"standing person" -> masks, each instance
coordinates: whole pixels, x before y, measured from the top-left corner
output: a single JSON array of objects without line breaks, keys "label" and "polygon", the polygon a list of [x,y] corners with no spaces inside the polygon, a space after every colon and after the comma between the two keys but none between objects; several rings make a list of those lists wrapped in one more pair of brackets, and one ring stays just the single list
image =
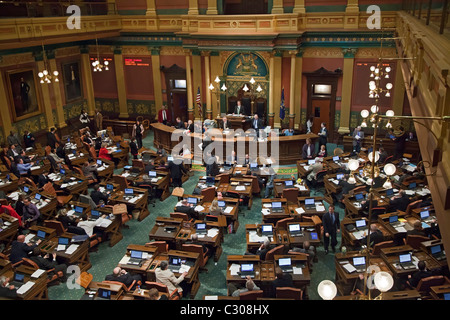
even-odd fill
[{"label": "standing person", "polygon": [[399,127],[400,133],[392,139],[394,141],[395,145],[394,159],[398,159],[403,157],[401,156],[403,156],[406,144],[406,140],[408,137],[407,133],[406,132],[402,126]]},{"label": "standing person", "polygon": [[[324,245],[325,253],[328,254],[328,248],[330,244],[333,252],[335,252],[335,247],[337,244],[337,233],[340,232],[340,225],[339,214],[334,211],[334,205],[329,205],[328,212],[324,214],[322,218],[324,231]],[[331,239],[331,243],[330,242]]]},{"label": "standing person", "polygon": [[315,156],[315,148],[310,138],[307,138],[306,140],[306,144],[303,146],[302,151],[302,158],[306,160],[307,159],[313,159]]},{"label": "standing person", "polygon": [[47,134],[47,143],[53,150],[56,146],[56,143],[60,141],[56,135],[56,130],[53,126]]},{"label": "standing person", "polygon": [[357,126],[354,130],[353,135],[352,133],[353,141],[352,143],[353,147],[353,152],[357,154],[360,152],[363,139],[364,139],[364,133],[361,129],[361,126]]},{"label": "standing person", "polygon": [[182,297],[183,290],[181,286],[179,284],[183,281],[187,274],[187,272],[184,272],[177,278],[172,271],[168,269],[168,262],[166,261],[161,261],[161,262],[158,268],[156,268],[155,273],[156,281],[163,284],[167,286],[169,292],[173,292],[176,288]]},{"label": "standing person", "polygon": [[319,146],[324,145],[326,146],[327,145],[327,141],[328,131],[326,127],[326,123],[324,122],[321,123],[321,128],[318,134],[319,136]]},{"label": "standing person", "polygon": [[182,177],[184,173],[187,173],[187,171],[184,167],[183,162],[180,161],[180,163],[176,165],[173,161],[169,161],[169,168],[172,180],[174,187],[182,187]]},{"label": "standing person", "polygon": [[163,104],[160,111],[159,109],[158,116],[158,122],[163,123],[164,125],[168,125],[166,124],[171,121],[170,114],[166,108],[165,104],[164,106]]},{"label": "standing person", "polygon": [[245,115],[244,108],[241,104],[241,101],[239,100],[237,100],[237,103],[234,110],[233,114],[236,115]]},{"label": "standing person", "polygon": [[259,119],[258,114],[255,113],[254,115],[254,119],[252,121],[251,129],[252,127],[256,132],[257,137],[259,137],[259,133],[260,129],[264,129],[263,126],[263,124],[261,119]]},{"label": "standing person", "polygon": [[31,148],[29,147],[35,148],[35,138],[33,134],[26,130],[24,132],[23,141],[24,139],[24,144],[25,148]]},{"label": "standing person", "polygon": [[95,111],[94,119],[95,121],[96,131],[100,131],[103,130],[103,125],[102,120],[103,122],[103,117],[99,110],[97,108]]},{"label": "standing person", "polygon": [[144,131],[144,128],[142,124],[139,120],[137,120],[133,127],[132,137],[135,137],[138,145],[138,149],[141,149],[143,145],[142,144],[142,139]]},{"label": "standing person", "polygon": [[132,155],[134,159],[138,159],[138,147],[136,143],[136,138],[134,137],[132,137],[130,143],[130,152]]},{"label": "standing person", "polygon": [[12,130],[11,129],[10,134],[7,138],[7,141],[10,146],[13,145],[14,145],[20,148],[21,150],[22,146],[23,148],[22,143],[19,138],[17,133],[16,133]]},{"label": "standing person", "polygon": [[313,121],[313,117],[310,117],[307,121],[306,125],[307,127],[307,132],[305,133],[311,133],[312,131]]},{"label": "standing person", "polygon": [[80,114],[79,121],[81,122],[82,126],[83,127],[84,127],[90,123],[90,121],[88,113],[83,109],[82,109]]},{"label": "standing person", "polygon": [[31,201],[30,197],[26,197],[23,202],[24,203],[23,212],[23,220],[24,226],[25,228],[29,228],[31,226],[36,224],[40,216],[40,212],[35,204],[31,202]]}]

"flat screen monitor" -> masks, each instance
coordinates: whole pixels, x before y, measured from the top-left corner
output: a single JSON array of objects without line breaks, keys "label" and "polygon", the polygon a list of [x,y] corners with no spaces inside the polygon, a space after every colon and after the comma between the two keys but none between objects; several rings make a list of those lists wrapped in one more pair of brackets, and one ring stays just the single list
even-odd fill
[{"label": "flat screen monitor", "polygon": [[186,80],[181,79],[177,79],[175,80],[174,81],[174,88],[179,89],[186,89]]},{"label": "flat screen monitor", "polygon": [[262,225],[261,229],[262,233],[270,233],[274,230],[273,229],[272,225]]},{"label": "flat screen monitor", "polygon": [[364,265],[365,263],[365,257],[354,257],[353,260],[353,265],[355,266]]},{"label": "flat screen monitor", "polygon": [[333,159],[333,161],[339,161],[339,156],[334,156]]},{"label": "flat screen monitor", "polygon": [[313,198],[307,198],[309,199],[305,199],[305,205],[314,205],[314,203],[315,203]]},{"label": "flat screen monitor", "polygon": [[278,201],[276,202],[272,202],[272,208],[280,208],[282,207],[282,203]]},{"label": "flat screen monitor", "polygon": [[197,231],[200,230],[205,230],[206,228],[206,223],[197,223],[196,225],[196,229]]},{"label": "flat screen monitor", "polygon": [[362,219],[358,220],[357,219],[356,224],[355,222],[357,228],[365,227],[366,225],[366,220]]},{"label": "flat screen monitor", "polygon": [[100,288],[98,290],[98,296],[105,299],[111,299],[111,291],[109,290],[104,289]]},{"label": "flat screen monitor", "polygon": [[197,204],[197,201],[198,199],[194,197],[188,197],[187,202],[190,204]]},{"label": "flat screen monitor", "polygon": [[292,232],[299,232],[300,230],[300,224],[290,224],[289,227],[289,231]]},{"label": "flat screen monitor", "polygon": [[133,258],[142,259],[143,253],[142,251],[132,250],[131,250],[130,254],[131,258]]},{"label": "flat screen monitor", "polygon": [[126,188],[124,192],[125,192],[126,195],[132,195],[133,193],[133,189],[129,188]]},{"label": "flat screen monitor", "polygon": [[291,264],[291,258],[280,258],[279,261],[279,265],[280,267],[285,266],[290,266]]},{"label": "flat screen monitor", "polygon": [[244,272],[252,272],[253,270],[253,264],[242,264],[241,267],[241,271]]}]

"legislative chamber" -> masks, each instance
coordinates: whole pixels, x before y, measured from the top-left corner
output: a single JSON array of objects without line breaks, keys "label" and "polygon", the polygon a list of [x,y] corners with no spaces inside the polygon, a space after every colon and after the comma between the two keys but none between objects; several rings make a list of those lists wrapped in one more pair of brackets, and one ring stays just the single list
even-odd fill
[{"label": "legislative chamber", "polygon": [[[350,308],[368,300],[437,301],[450,300],[450,275],[446,250],[450,248],[449,75],[449,1],[363,0],[90,0],[0,1],[0,140],[2,144],[0,170],[0,300],[6,304],[11,300],[78,300],[80,304],[90,300],[176,300],[188,303],[196,299],[200,306],[250,303],[272,307],[270,314],[293,311],[316,300],[320,307],[323,300],[354,301]],[[172,315],[197,315],[202,309],[182,309],[152,306]]]}]

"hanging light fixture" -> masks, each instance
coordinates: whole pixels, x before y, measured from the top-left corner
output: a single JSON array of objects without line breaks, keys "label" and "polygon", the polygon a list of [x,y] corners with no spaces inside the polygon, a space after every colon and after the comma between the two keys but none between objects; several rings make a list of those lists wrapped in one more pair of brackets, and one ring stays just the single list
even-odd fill
[{"label": "hanging light fixture", "polygon": [[249,87],[248,89],[247,84],[245,84],[243,88],[243,89],[245,92],[249,91]]},{"label": "hanging light fixture", "polygon": [[103,59],[103,63],[100,62],[99,51],[98,44],[98,40],[96,36],[95,41],[96,39],[96,44],[97,56],[96,60],[92,62],[93,70],[95,72],[100,72],[104,70],[107,71],[109,70],[108,64],[109,66],[109,61],[105,59]]},{"label": "hanging light fixture", "polygon": [[44,70],[40,71],[38,74],[40,81],[41,84],[47,83],[47,84],[51,83],[52,79],[56,82],[60,82],[59,81],[58,77],[59,73],[56,69],[52,74],[51,71],[49,71],[47,58],[43,42],[42,43],[42,52],[43,56]]}]

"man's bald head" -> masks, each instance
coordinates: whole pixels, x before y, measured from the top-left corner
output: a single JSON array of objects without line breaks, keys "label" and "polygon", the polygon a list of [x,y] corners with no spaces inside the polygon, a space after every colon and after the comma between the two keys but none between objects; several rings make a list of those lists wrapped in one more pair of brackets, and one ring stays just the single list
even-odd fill
[{"label": "man's bald head", "polygon": [[121,273],[121,268],[120,267],[116,267],[115,269],[114,267],[113,274],[115,275],[119,275],[120,271]]},{"label": "man's bald head", "polygon": [[22,242],[22,244],[25,240],[25,236],[24,235],[20,235],[17,237],[17,241],[20,242]]}]

